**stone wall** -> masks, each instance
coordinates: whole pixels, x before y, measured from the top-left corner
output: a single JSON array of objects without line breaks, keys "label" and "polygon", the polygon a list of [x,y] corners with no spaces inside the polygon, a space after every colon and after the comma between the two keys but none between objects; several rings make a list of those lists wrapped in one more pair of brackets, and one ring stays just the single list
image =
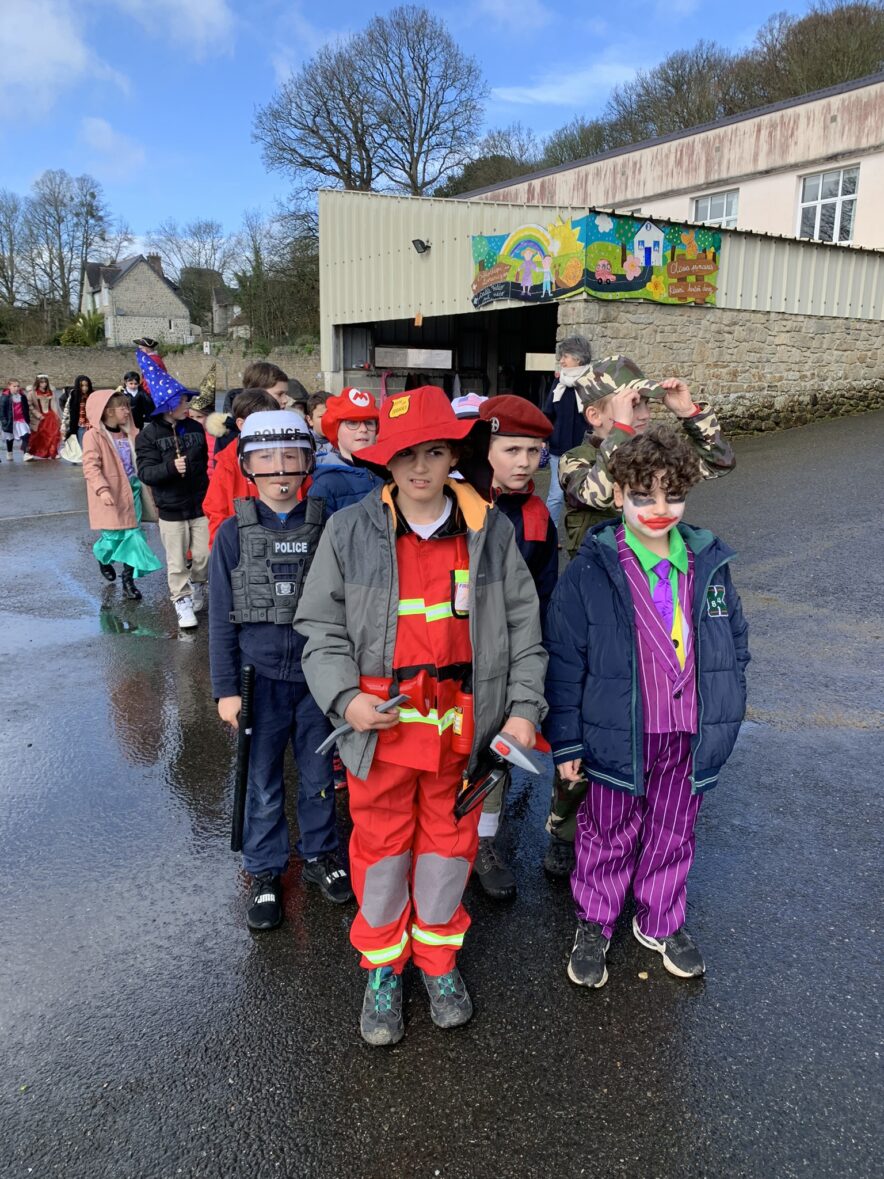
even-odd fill
[{"label": "stone wall", "polygon": [[[120,348],[28,347],[0,344],[0,388],[4,387],[11,376],[29,385],[38,371],[47,373],[54,388],[72,384],[75,377],[84,373],[91,378],[95,387],[114,387],[121,382],[123,373],[135,366],[135,346]],[[211,357],[203,354],[201,347],[190,349],[183,353],[167,355],[166,362],[169,372],[189,388],[196,388],[213,360],[218,361],[218,377],[217,386],[219,390],[241,386],[242,371],[251,360],[260,358],[244,354],[241,345],[219,344]],[[282,368],[290,377],[298,379],[310,393],[320,388],[318,350],[314,356],[308,357],[289,349],[280,349],[271,353],[267,359]]]},{"label": "stone wall", "polygon": [[884,352],[881,348],[882,324],[874,321],[725,309],[684,307],[625,301],[613,302],[589,299],[560,304],[558,338],[578,333],[591,339],[594,358],[619,352],[631,356],[649,376],[681,375],[697,395],[705,395],[715,405],[724,426],[732,432],[753,432],[793,426],[813,420],[884,407]]}]

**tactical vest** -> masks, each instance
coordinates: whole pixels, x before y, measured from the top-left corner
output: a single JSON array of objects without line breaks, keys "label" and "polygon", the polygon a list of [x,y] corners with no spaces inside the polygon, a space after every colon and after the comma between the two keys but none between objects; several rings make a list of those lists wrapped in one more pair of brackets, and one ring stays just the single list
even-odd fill
[{"label": "tactical vest", "polygon": [[[240,557],[238,565],[231,571],[232,609],[228,618],[234,624],[267,623],[290,626],[321,534],[325,512],[325,499],[307,498],[304,522],[295,529],[283,531],[265,527],[259,523],[255,498],[234,500],[239,533]],[[275,572],[280,565],[289,570],[284,573]]]}]

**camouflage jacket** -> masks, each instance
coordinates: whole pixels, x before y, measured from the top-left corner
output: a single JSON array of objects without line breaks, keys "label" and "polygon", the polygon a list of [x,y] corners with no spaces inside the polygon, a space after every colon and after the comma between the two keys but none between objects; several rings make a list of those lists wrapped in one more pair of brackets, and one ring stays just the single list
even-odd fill
[{"label": "camouflage jacket", "polygon": [[[615,426],[604,440],[589,434],[582,445],[561,456],[558,463],[558,474],[566,505],[565,524],[567,551],[573,558],[587,530],[604,519],[617,515],[613,502],[613,483],[608,472],[608,463],[613,452],[633,435]],[[717,478],[733,470],[736,460],[731,446],[723,436],[716,416],[709,403],[699,402],[700,412],[691,418],[679,419],[700,460],[700,468],[703,479]]]}]

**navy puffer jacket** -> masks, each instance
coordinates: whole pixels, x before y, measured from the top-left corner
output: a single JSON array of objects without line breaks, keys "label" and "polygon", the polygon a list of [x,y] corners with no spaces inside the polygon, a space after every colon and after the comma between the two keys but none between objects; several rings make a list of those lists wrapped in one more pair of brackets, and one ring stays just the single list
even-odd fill
[{"label": "navy puffer jacket", "polygon": [[368,468],[346,462],[337,451],[333,451],[315,467],[308,496],[321,498],[325,500],[328,515],[360,501],[371,491],[382,484],[383,480]]},{"label": "navy puffer jacket", "polygon": [[[633,602],[626,577],[618,558],[616,532],[620,520],[610,520],[592,529],[555,589],[544,623],[545,642],[550,656],[545,693],[550,708],[543,731],[552,746],[555,763],[581,758],[587,775],[634,795],[644,794],[642,698],[638,678]],[[713,787],[733,748],[745,712],[749,630],[727,566],[735,552],[709,531],[680,523],[679,530],[695,561],[693,614],[698,693],[698,733],[692,736],[692,784],[694,793]]]}]

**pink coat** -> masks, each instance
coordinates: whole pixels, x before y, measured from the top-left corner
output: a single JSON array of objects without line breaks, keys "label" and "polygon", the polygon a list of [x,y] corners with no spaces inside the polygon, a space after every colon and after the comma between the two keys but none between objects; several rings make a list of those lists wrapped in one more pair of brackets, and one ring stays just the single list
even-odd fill
[{"label": "pink coat", "polygon": [[[123,465],[110,434],[102,424],[101,417],[115,390],[95,390],[88,398],[86,412],[91,428],[86,431],[82,443],[83,459],[82,465],[86,484],[90,528],[97,530],[117,530],[133,528],[137,526],[133,493]],[[126,433],[132,450],[134,463],[134,443],[138,432],[131,420]],[[111,506],[104,504],[98,496],[109,490],[114,501]]]}]

